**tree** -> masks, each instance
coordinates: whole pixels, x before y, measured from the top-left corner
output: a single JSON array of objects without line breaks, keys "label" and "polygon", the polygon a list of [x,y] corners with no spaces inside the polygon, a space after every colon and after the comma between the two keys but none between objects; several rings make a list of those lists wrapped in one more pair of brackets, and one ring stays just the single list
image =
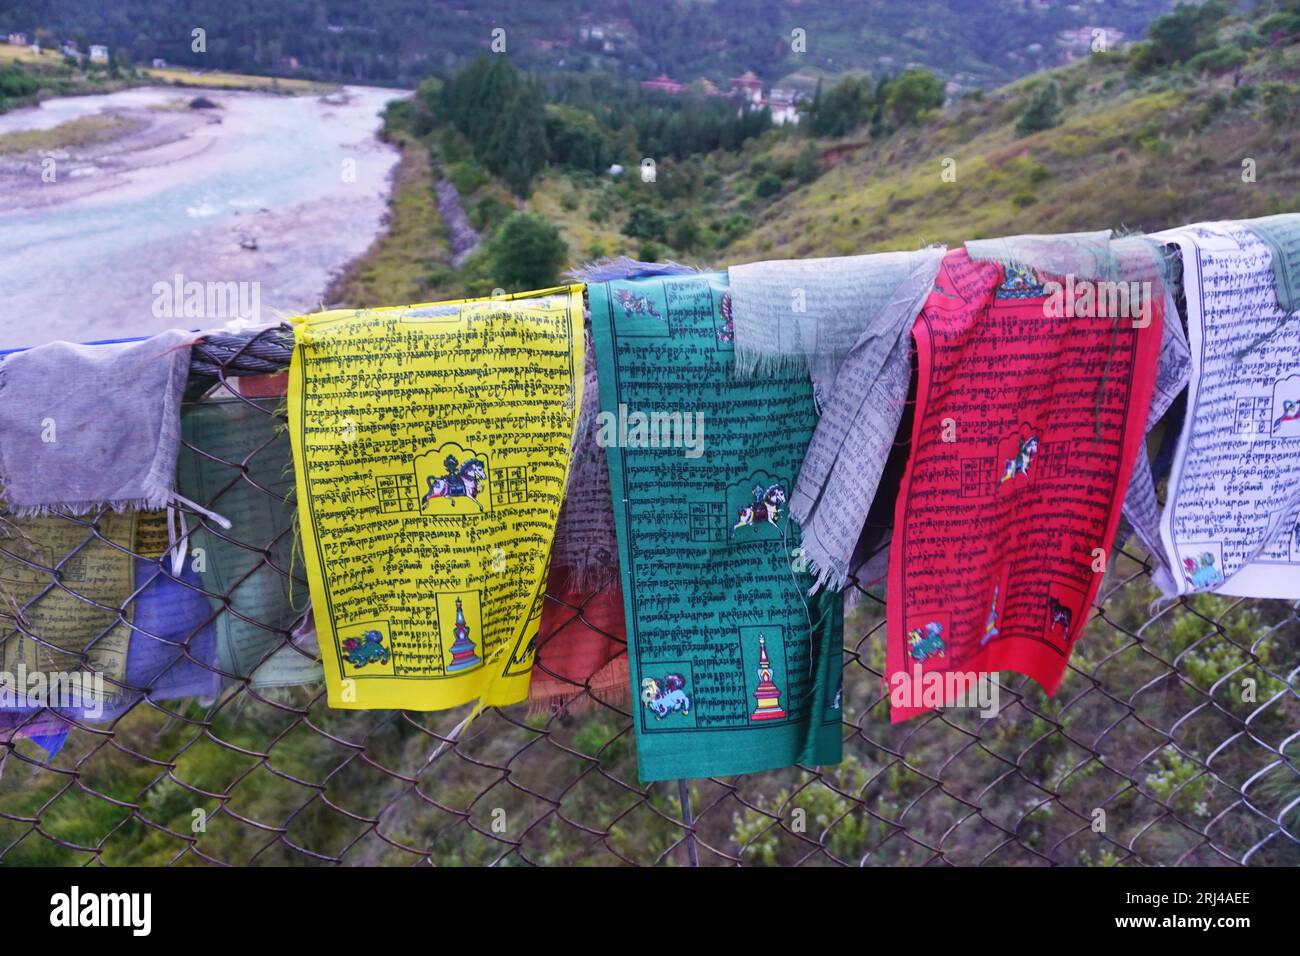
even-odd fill
[{"label": "tree", "polygon": [[502,225],[489,244],[494,279],[504,288],[517,291],[551,287],[557,283],[559,270],[568,259],[568,248],[557,228],[539,216],[529,213],[513,213]]},{"label": "tree", "polygon": [[545,168],[549,151],[544,120],[544,104],[539,91],[530,85],[516,92],[506,107],[487,151],[486,166],[501,176],[516,195],[527,197],[531,192],[532,179]]},{"label": "tree", "polygon": [[1170,65],[1184,63],[1203,50],[1214,46],[1219,25],[1229,13],[1229,6],[1219,0],[1207,0],[1201,5],[1179,3],[1172,12],[1152,21],[1147,31],[1150,46],[1146,55],[1152,65]]},{"label": "tree", "polygon": [[818,149],[814,143],[809,142],[804,147],[794,162],[793,172],[795,177],[801,184],[807,184],[816,179],[820,172]]},{"label": "tree", "polygon": [[502,177],[517,195],[526,196],[530,193],[532,178],[545,166],[549,152],[544,118],[545,98],[537,84],[522,77],[505,58],[483,55],[446,83],[437,95],[441,114],[467,138],[476,157],[490,171]]},{"label": "tree", "polygon": [[574,169],[583,170],[595,173],[602,172],[609,164],[610,150],[596,120],[589,112],[568,106],[551,106],[546,109],[546,136],[550,146],[552,163]]},{"label": "tree", "polygon": [[632,238],[667,241],[667,222],[662,213],[647,204],[638,204],[631,209],[623,230],[624,234]]},{"label": "tree", "polygon": [[700,243],[702,235],[698,222],[690,212],[682,212],[671,226],[669,237],[669,243],[676,250],[687,252],[694,250]]},{"label": "tree", "polygon": [[1164,64],[1181,63],[1192,57],[1198,50],[1198,37],[1195,13],[1186,4],[1179,4],[1174,12],[1154,19],[1148,29],[1148,36],[1152,43],[1153,52],[1157,61]]},{"label": "tree", "polygon": [[1022,137],[1057,126],[1059,122],[1060,103],[1059,90],[1056,82],[1052,81],[1038,90],[1031,99],[1016,128],[1017,136]]},{"label": "tree", "polygon": [[819,84],[810,109],[809,132],[818,136],[840,137],[866,122],[871,112],[873,91],[871,81],[867,78],[846,77],[838,82],[829,92],[823,93]]},{"label": "tree", "polygon": [[390,110],[395,102],[404,104],[408,110],[409,128],[418,136],[425,136],[435,128],[435,119],[439,111],[443,87],[442,81],[435,77],[428,77],[420,84],[414,96],[410,100],[393,101],[387,106]]},{"label": "tree", "polygon": [[929,71],[922,69],[911,69],[906,71],[890,84],[885,106],[886,113],[896,127],[916,122],[927,112],[942,106],[945,99],[944,84]]}]

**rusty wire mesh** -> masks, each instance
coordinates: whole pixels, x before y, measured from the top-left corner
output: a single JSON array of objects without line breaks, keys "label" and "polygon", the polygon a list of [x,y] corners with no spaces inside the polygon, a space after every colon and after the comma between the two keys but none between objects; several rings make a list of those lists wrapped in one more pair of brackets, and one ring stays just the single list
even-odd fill
[{"label": "rusty wire mesh", "polygon": [[[968,711],[950,711],[891,726],[881,680],[885,659],[884,604],[858,583],[845,612],[844,763],[721,779],[639,785],[629,705],[583,696],[585,707],[532,716],[525,706],[490,709],[453,740],[465,712],[331,711],[320,684],[269,690],[254,688],[245,675],[223,674],[224,690],[212,701],[142,699],[118,718],[102,723],[74,719],[67,744],[53,759],[19,733],[0,739],[0,862],[7,864],[362,864],[1171,865],[1300,865],[1300,604],[1199,595],[1153,613],[1150,567],[1130,542],[1111,563],[1093,616],[1055,700],[1020,677],[1003,684],[1000,714],[984,721]],[[196,393],[228,376],[282,368],[283,341],[268,333],[196,351],[193,376]],[[260,561],[305,589],[300,565],[275,567],[269,541]],[[102,537],[99,516],[77,517],[88,541]],[[55,590],[68,557],[42,570]],[[249,481],[246,461],[229,463],[232,482]],[[0,538],[0,559],[32,564]],[[23,627],[21,610],[13,609],[0,634]],[[590,597],[561,616],[581,620]]]}]

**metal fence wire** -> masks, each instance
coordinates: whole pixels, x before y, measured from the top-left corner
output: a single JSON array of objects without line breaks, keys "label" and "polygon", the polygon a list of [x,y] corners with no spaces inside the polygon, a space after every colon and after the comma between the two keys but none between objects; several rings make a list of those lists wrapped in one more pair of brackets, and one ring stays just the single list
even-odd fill
[{"label": "metal fence wire", "polygon": [[[331,710],[321,684],[263,690],[238,674],[222,673],[224,690],[212,700],[144,698],[108,722],[72,719],[67,744],[53,758],[21,732],[0,736],[0,862],[7,864],[90,864],[905,865],[1300,865],[1300,603],[1197,595],[1152,611],[1151,566],[1132,539],[1118,542],[1093,616],[1054,700],[1029,680],[1003,674],[1000,712],[987,720],[968,710],[938,712],[892,726],[885,687],[885,604],[858,581],[846,596],[843,763],[729,778],[638,784],[630,704],[598,700],[587,688],[576,707],[538,715],[523,706],[490,709],[453,737],[468,709],[438,713]],[[281,370],[288,358],[284,329],[213,338],[193,352],[191,398],[238,375]],[[48,575],[48,587],[21,607],[0,608],[0,635],[26,634],[25,611],[55,589],[70,590],[60,576],[76,552],[46,568],[0,535],[0,558]],[[306,592],[301,563],[279,568],[267,541],[258,561]],[[73,518],[89,543],[103,536],[102,515]],[[247,481],[251,458],[230,465],[232,482]],[[563,615],[581,621],[592,595]],[[234,613],[228,602],[214,605],[213,617]],[[170,575],[170,564],[152,557],[159,575]],[[288,644],[291,630],[264,624]],[[114,609],[125,623],[130,604]]]}]

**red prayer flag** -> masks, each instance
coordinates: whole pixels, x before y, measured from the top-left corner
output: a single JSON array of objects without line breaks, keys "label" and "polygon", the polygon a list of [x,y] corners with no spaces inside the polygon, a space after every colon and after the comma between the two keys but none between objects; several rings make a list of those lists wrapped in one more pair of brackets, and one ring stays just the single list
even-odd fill
[{"label": "red prayer flag", "polygon": [[616,573],[600,587],[578,587],[564,572],[552,567],[537,638],[538,643],[529,697],[532,711],[581,710],[598,701],[615,706],[625,704],[629,696],[629,680],[623,594],[620,576]]},{"label": "red prayer flag", "polygon": [[894,723],[955,700],[939,694],[935,673],[1013,671],[1032,677],[1054,695],[1102,579],[1134,461],[1141,450],[1162,331],[1162,295],[1147,294],[1146,310],[1116,308],[1116,298],[1097,288],[1085,299],[1087,283],[971,260],[963,248],[948,253],[914,328],[918,378],[910,457],[896,504],[888,580],[887,675]]}]

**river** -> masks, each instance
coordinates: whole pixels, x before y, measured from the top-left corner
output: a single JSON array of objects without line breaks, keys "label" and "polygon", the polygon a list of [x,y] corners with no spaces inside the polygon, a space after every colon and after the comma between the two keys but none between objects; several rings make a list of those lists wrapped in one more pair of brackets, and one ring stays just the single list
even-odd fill
[{"label": "river", "polygon": [[[53,128],[84,116],[119,116],[124,134],[105,142],[0,157],[0,349],[34,345],[56,339],[79,341],[145,335],[170,327],[219,327],[240,311],[261,322],[316,309],[332,274],[365,250],[383,227],[396,151],[376,138],[382,107],[403,92],[351,86],[331,95],[295,95],[160,88],[60,99],[0,116],[0,134]],[[205,95],[217,109],[190,109],[190,99]]]}]

